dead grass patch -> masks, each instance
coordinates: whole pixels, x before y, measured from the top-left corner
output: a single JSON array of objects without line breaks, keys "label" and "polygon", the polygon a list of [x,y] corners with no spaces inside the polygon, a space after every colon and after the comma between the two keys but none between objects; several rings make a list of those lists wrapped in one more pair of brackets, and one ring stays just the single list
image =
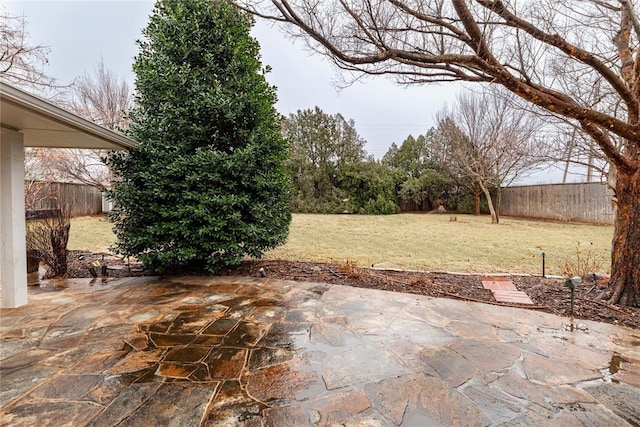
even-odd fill
[{"label": "dead grass patch", "polygon": [[[546,253],[546,273],[560,275],[564,273],[565,262],[576,257],[576,244],[589,248],[591,257],[601,260],[602,269],[606,269],[610,261],[610,252],[613,227],[572,223],[550,222],[502,218],[500,224],[491,224],[488,216],[457,215],[457,221],[449,221],[449,215],[406,214],[383,216],[294,214],[289,235],[286,244],[265,254],[267,259],[275,259],[343,264],[353,275],[357,267],[399,268],[431,271],[490,272],[541,273],[541,252]],[[105,253],[115,241],[111,225],[103,216],[73,218],[68,249]]]},{"label": "dead grass patch", "polygon": [[576,243],[590,248],[593,255],[602,258],[602,265],[606,267],[609,262],[613,227],[573,223],[565,223],[501,218],[501,224],[491,224],[488,216],[457,215],[457,221],[449,221],[449,215],[407,214],[383,216],[294,214],[291,229],[286,245],[265,254],[268,259],[342,263],[348,260],[355,261],[358,266],[368,266],[436,271],[525,273],[540,274],[542,263],[541,253],[546,252],[546,274],[562,275],[566,259],[574,258]]}]

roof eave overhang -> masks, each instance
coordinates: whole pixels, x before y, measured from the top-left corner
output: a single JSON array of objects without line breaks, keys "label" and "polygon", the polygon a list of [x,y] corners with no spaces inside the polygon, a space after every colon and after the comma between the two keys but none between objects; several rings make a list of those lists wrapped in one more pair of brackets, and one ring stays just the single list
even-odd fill
[{"label": "roof eave overhang", "polygon": [[137,145],[136,141],[91,122],[11,85],[0,80],[0,121],[3,127],[19,131],[24,134],[24,146],[39,146],[57,148],[82,148],[118,150],[135,148]]}]

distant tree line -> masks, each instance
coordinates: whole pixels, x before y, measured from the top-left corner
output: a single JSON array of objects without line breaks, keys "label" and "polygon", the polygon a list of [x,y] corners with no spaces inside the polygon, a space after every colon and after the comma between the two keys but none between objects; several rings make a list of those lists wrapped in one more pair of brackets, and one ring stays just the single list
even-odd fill
[{"label": "distant tree line", "polygon": [[[495,93],[477,96],[466,94],[461,96],[453,111],[445,111],[440,114],[437,126],[430,129],[423,135],[409,136],[399,145],[394,142],[380,161],[365,152],[365,140],[356,132],[354,120],[347,120],[340,114],[327,114],[319,108],[300,110],[286,118],[283,123],[283,132],[290,142],[290,154],[286,165],[292,180],[290,206],[291,212],[328,213],[392,214],[404,210],[417,210],[428,211],[442,209],[464,213],[477,213],[490,211],[494,222],[498,221],[500,187],[510,183],[513,179],[535,166],[540,157],[534,148],[540,146],[534,138],[536,121],[529,117],[527,134],[513,132],[515,127],[521,129],[528,116],[524,110],[506,108],[509,100]],[[483,114],[474,124],[462,119],[479,115],[487,104],[495,107],[499,104],[503,108],[493,118]],[[496,149],[497,140],[511,139],[512,149]]]}]

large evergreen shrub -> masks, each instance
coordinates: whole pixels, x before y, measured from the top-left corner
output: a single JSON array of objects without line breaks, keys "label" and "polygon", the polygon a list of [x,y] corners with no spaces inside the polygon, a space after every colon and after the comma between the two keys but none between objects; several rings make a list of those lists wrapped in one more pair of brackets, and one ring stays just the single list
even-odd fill
[{"label": "large evergreen shrub", "polygon": [[288,147],[280,132],[279,116],[274,107],[276,100],[275,89],[266,82],[259,56],[259,44],[248,34],[253,23],[252,18],[238,11],[230,2],[221,0],[160,0],[156,4],[139,45],[140,50],[133,67],[136,74],[136,106],[132,113],[128,135],[140,143],[140,148],[113,156],[109,161],[118,178],[111,194],[117,208],[112,216],[118,241],[117,249],[120,254],[138,256],[151,271],[164,272],[188,268],[202,269],[212,272],[240,261],[244,255],[259,257],[264,251],[282,244],[285,240],[290,222],[288,207],[288,181],[283,165]]}]

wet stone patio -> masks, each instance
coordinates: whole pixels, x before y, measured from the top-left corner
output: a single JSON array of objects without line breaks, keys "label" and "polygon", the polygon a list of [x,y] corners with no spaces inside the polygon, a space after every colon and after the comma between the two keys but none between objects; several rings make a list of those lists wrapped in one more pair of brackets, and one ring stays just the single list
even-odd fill
[{"label": "wet stone patio", "polygon": [[324,284],[235,277],[147,277],[92,282],[86,279],[46,283],[30,289],[28,306],[0,310],[0,425],[137,426],[294,426],[317,425],[375,426],[449,426],[532,425],[595,426],[640,425],[640,331],[582,320],[571,325],[568,319],[539,312],[421,296]]}]

